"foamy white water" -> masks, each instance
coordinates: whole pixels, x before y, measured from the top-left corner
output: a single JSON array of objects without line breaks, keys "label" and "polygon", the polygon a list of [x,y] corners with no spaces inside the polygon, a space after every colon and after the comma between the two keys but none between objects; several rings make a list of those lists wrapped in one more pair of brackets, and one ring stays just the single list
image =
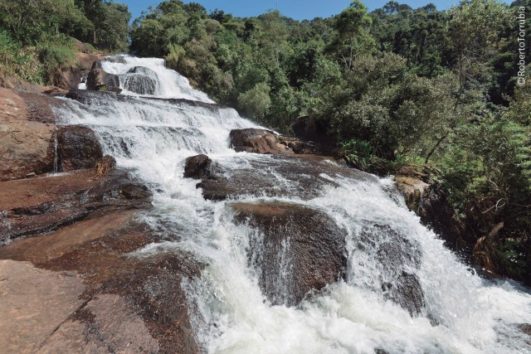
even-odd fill
[{"label": "foamy white water", "polygon": [[[197,181],[183,178],[184,158],[203,152],[230,169],[249,167],[258,161],[267,165],[272,156],[236,153],[229,146],[228,136],[231,129],[257,126],[231,110],[205,105],[178,104],[136,97],[135,93],[124,91],[132,97],[123,102],[102,97],[87,106],[71,100],[61,114],[66,124],[87,124],[95,130],[106,152],[114,156],[121,167],[129,168],[154,190],[154,210],[145,219],[159,230],[173,236],[174,240],[146,247],[142,252],[146,253],[175,248],[191,251],[208,264],[200,279],[182,284],[187,292],[191,306],[198,310],[193,319],[199,341],[209,353],[373,353],[379,350],[391,353],[521,353],[530,351],[529,339],[516,325],[531,322],[531,295],[511,282],[495,283],[481,279],[457,259],[432,232],[420,224],[418,217],[407,209],[389,179],[354,179],[328,175],[337,185],[323,188],[317,197],[305,200],[288,195],[273,199],[264,197],[259,200],[278,200],[301,204],[325,212],[347,233],[348,269],[346,280],[331,285],[318,295],[304,301],[297,308],[270,304],[258,285],[258,271],[249,266],[247,250],[250,238],[260,232],[243,225],[236,225],[228,202],[205,201],[196,186]],[[382,289],[388,273],[375,259],[375,247],[359,247],[362,234],[369,228],[377,243],[386,241],[387,234],[373,229],[375,225],[384,226],[407,240],[412,250],[420,255],[420,265],[406,269],[418,277],[425,299],[425,306],[420,315],[414,318],[404,309],[384,297]],[[156,74],[157,90],[154,96],[191,99],[211,103],[207,95],[191,88],[187,80],[175,72],[164,68],[162,59],[143,59],[124,56],[104,63],[104,70],[122,76],[135,67],[144,66]],[[267,172],[281,185],[297,184],[271,167]],[[282,272],[292,271],[288,260],[280,256]],[[255,203],[258,197],[246,196],[242,200]]]}]

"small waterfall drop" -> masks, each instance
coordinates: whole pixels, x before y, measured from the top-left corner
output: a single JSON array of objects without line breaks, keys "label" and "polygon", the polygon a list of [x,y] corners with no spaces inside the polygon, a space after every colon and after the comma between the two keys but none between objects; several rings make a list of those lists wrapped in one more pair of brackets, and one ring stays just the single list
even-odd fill
[{"label": "small waterfall drop", "polygon": [[[184,77],[164,67],[163,59],[117,56],[104,61],[103,67],[107,72],[119,75],[122,88],[137,86],[142,94],[123,89],[127,99],[119,100],[103,95],[94,98],[90,105],[68,100],[60,113],[65,123],[88,125],[96,132],[107,154],[114,155],[120,167],[129,169],[148,184],[154,193],[154,210],[144,217],[156,229],[167,230],[170,240],[160,245],[148,247],[141,252],[156,252],[158,248],[187,250],[207,264],[200,279],[181,284],[186,288],[190,303],[198,310],[193,319],[198,339],[208,353],[522,353],[530,350],[529,338],[518,328],[519,324],[531,323],[531,294],[508,281],[493,282],[482,279],[460,262],[434,233],[420,224],[419,218],[408,210],[389,179],[368,178],[356,179],[337,175],[320,177],[333,181],[333,185],[324,186],[317,195],[305,198],[287,193],[277,196],[251,194],[236,198],[242,202],[277,201],[297,204],[323,212],[346,232],[347,276],[296,306],[282,305],[282,293],[278,293],[280,305],[272,305],[258,286],[259,271],[249,264],[248,250],[258,231],[244,224],[235,223],[230,201],[206,201],[196,187],[197,181],[183,178],[184,161],[188,157],[203,152],[228,170],[247,169],[253,173],[265,175],[286,190],[301,190],[300,180],[308,177],[286,175],[286,167],[272,156],[236,152],[229,148],[229,134],[232,129],[258,127],[254,123],[239,116],[235,110],[216,106],[206,94],[193,89]],[[389,299],[386,288],[390,278],[402,274],[414,274],[424,293],[423,311],[416,317]],[[291,245],[286,241],[279,256],[280,274],[284,278],[293,268],[286,256]],[[395,264],[378,262],[378,257],[390,247],[397,247],[401,258]],[[203,102],[176,102],[154,98],[177,98]],[[134,82],[138,75],[150,77],[149,84]],[[279,289],[286,285],[279,281]],[[300,162],[291,161],[294,167]]]}]

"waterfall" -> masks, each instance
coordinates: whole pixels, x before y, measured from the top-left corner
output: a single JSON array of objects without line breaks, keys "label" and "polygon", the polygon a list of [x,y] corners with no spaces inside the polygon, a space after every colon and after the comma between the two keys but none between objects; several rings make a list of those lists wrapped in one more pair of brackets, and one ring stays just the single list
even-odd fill
[{"label": "waterfall", "polygon": [[[205,94],[192,88],[185,77],[164,67],[163,59],[117,56],[104,61],[103,69],[119,76],[126,99],[115,99],[111,96],[95,96],[89,105],[65,99],[65,106],[59,112],[64,124],[81,124],[89,126],[95,131],[106,153],[114,156],[119,166],[128,169],[146,183],[154,192],[154,209],[144,216],[147,223],[167,236],[165,243],[148,246],[138,253],[148,253],[176,249],[189,251],[207,265],[200,278],[182,284],[195,311],[193,321],[198,340],[208,353],[520,353],[529,350],[529,340],[517,325],[531,322],[531,298],[528,291],[509,281],[490,281],[481,278],[459,260],[432,231],[421,225],[418,217],[407,208],[389,178],[352,178],[336,175],[320,175],[332,184],[322,186],[316,195],[302,196],[291,192],[273,196],[258,191],[236,198],[242,202],[277,201],[295,204],[320,211],[333,220],[345,233],[347,268],[345,277],[295,306],[287,306],[283,300],[288,297],[286,280],[294,269],[287,256],[292,245],[287,237],[278,256],[278,304],[271,304],[259,286],[260,271],[249,260],[249,247],[260,248],[261,232],[247,224],[235,222],[231,201],[207,201],[196,187],[197,181],[182,177],[186,157],[202,153],[207,154],[227,171],[242,169],[271,178],[282,190],[301,190],[301,181],[309,176],[285,174],[286,167],[273,156],[236,152],[229,148],[229,134],[232,129],[258,126],[254,123],[241,117],[235,110],[218,106]],[[421,286],[424,298],[421,312],[416,316],[392,299],[394,295],[387,285],[402,274],[412,275]],[[377,260],[388,247],[397,247],[400,257],[390,263]],[[204,102],[199,104],[153,98],[177,98]],[[291,160],[292,166],[304,163]]]}]

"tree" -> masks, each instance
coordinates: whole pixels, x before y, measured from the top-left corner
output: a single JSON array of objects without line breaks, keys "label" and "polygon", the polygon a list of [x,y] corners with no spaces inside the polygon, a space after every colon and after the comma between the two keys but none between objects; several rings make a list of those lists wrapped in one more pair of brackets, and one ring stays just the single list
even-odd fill
[{"label": "tree", "polygon": [[356,55],[369,52],[372,48],[374,44],[373,39],[369,33],[369,28],[371,24],[371,18],[368,16],[366,8],[360,0],[353,0],[350,6],[336,17],[334,23],[334,27],[337,32],[337,37],[332,47],[338,58],[343,64],[346,70],[352,69],[352,64]]}]

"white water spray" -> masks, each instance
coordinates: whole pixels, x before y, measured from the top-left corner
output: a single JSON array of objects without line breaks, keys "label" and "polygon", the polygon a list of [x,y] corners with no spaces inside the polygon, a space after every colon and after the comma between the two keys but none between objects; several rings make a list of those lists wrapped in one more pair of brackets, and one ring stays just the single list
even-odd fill
[{"label": "white water spray", "polygon": [[[396,192],[389,193],[392,182],[388,179],[354,179],[337,176],[324,176],[333,181],[335,186],[323,187],[318,196],[306,200],[287,194],[274,199],[299,204],[325,212],[347,232],[348,270],[346,280],[331,285],[318,295],[304,301],[298,307],[272,306],[258,286],[257,270],[250,267],[247,250],[250,238],[258,231],[244,225],[235,225],[229,203],[205,201],[193,180],[183,178],[184,158],[203,152],[228,169],[247,168],[258,162],[270,167],[267,172],[278,184],[296,189],[297,181],[286,177],[276,170],[270,156],[235,152],[229,148],[228,136],[231,129],[256,126],[251,122],[240,117],[234,110],[205,105],[178,104],[137,97],[135,93],[123,91],[132,96],[124,102],[103,96],[88,106],[68,100],[68,108],[60,112],[66,124],[88,124],[97,134],[106,152],[114,156],[121,167],[130,169],[154,190],[154,211],[146,218],[151,224],[175,236],[175,241],[148,247],[141,252],[155,252],[160,248],[175,248],[189,250],[208,264],[200,279],[185,283],[190,302],[198,310],[193,319],[199,342],[211,353],[522,353],[530,350],[529,338],[518,328],[518,324],[531,323],[531,295],[510,282],[495,283],[481,279],[460,262],[433,233],[420,224],[418,217],[408,210]],[[363,233],[370,229],[377,242],[384,242],[386,235],[373,228],[382,224],[406,239],[412,250],[421,254],[419,265],[407,270],[417,276],[424,292],[425,306],[420,316],[414,317],[381,294],[386,272],[375,260],[374,248],[359,246]],[[165,98],[184,98],[210,103],[207,95],[191,88],[187,80],[174,71],[166,69],[161,59],[142,59],[123,56],[104,62],[103,68],[110,73],[125,75],[134,67],[143,66],[154,72],[157,89],[154,96]],[[282,253],[279,259],[284,272],[292,271],[289,261]],[[241,201],[256,202],[257,196],[244,196]]]}]

